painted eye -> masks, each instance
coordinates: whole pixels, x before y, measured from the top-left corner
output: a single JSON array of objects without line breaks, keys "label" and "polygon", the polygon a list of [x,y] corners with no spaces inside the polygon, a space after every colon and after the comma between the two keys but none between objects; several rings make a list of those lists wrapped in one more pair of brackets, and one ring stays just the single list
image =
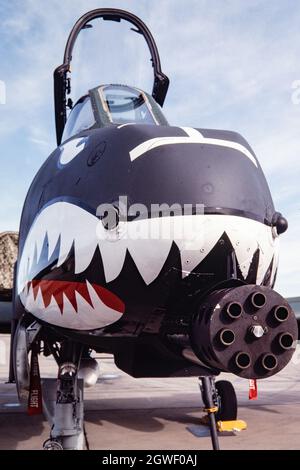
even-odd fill
[{"label": "painted eye", "polygon": [[59,158],[59,163],[63,165],[65,165],[71,162],[85,147],[87,143],[88,139],[88,137],[79,138],[73,139],[60,146],[60,148],[61,152]]}]

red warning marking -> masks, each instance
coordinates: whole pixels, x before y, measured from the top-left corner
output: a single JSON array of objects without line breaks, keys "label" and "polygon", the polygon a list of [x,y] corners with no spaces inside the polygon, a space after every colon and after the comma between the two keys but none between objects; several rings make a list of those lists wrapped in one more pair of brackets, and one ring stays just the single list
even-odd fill
[{"label": "red warning marking", "polygon": [[256,379],[250,379],[249,382],[249,400],[253,400],[257,399],[258,396],[257,381]]},{"label": "red warning marking", "polygon": [[37,415],[42,413],[42,391],[40,377],[38,358],[38,353],[34,344],[31,354],[30,380],[29,394],[28,405],[28,415]]}]

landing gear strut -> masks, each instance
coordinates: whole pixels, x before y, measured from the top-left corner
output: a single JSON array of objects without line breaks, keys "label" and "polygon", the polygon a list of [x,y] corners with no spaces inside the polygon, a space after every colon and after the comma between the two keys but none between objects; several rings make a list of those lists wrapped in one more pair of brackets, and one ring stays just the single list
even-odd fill
[{"label": "landing gear strut", "polygon": [[56,395],[56,401],[54,405],[54,411],[51,420],[53,424],[51,429],[50,438],[44,443],[43,448],[46,450],[83,450],[86,446],[84,430],[84,414],[83,391],[83,380],[78,378],[78,373],[82,351],[82,348],[72,343],[67,343],[63,348],[60,355],[63,361],[59,365],[58,377]]},{"label": "landing gear strut", "polygon": [[199,376],[200,384],[200,390],[202,395],[202,399],[204,404],[204,411],[206,411],[208,415],[210,431],[213,449],[216,450],[220,450],[219,443],[217,428],[216,415],[218,409],[218,405],[217,394],[215,384],[215,380],[213,376]]}]

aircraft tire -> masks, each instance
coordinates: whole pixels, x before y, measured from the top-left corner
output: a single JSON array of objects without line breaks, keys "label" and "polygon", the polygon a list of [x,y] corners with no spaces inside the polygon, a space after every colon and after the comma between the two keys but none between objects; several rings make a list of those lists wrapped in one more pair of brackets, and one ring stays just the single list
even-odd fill
[{"label": "aircraft tire", "polygon": [[215,385],[218,397],[218,410],[216,414],[216,421],[229,421],[237,419],[237,407],[238,409],[236,393],[233,386],[230,381],[222,380],[216,382]]}]

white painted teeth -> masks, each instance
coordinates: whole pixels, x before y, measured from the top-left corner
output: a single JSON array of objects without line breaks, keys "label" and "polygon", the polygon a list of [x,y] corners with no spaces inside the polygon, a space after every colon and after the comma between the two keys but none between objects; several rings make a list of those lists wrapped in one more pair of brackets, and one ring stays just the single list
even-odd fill
[{"label": "white painted teeth", "polygon": [[75,256],[75,273],[82,272],[89,266],[95,251],[97,245],[96,230],[98,219],[90,213],[76,205],[65,202],[59,202],[48,206],[42,211],[34,222],[30,230],[25,243],[20,262],[18,272],[18,292],[22,291],[28,280],[28,276],[35,260],[34,251],[36,249],[38,255],[35,262],[38,262],[46,235],[48,239],[48,259],[50,259],[59,241],[59,249],[57,265],[58,267],[66,260],[74,242]]},{"label": "white painted teeth", "polygon": [[60,235],[60,233],[56,224],[52,225],[54,226],[48,226],[47,232],[48,242],[48,260],[50,259],[59,241]]},{"label": "white painted teeth", "polygon": [[278,263],[279,240],[278,236],[275,240],[271,237],[273,236],[265,237],[263,236],[263,232],[261,229],[260,233],[259,240],[260,257],[257,276],[257,283],[260,284],[263,280],[268,269],[271,263],[273,257],[274,257],[272,273],[271,278],[271,282],[273,281],[276,270]]},{"label": "white painted teeth", "polygon": [[89,266],[94,255],[97,245],[96,231],[99,220],[93,215],[83,209],[73,205],[69,221],[69,228],[68,239],[74,238],[75,260],[75,274],[82,272]]},{"label": "white painted teeth", "polygon": [[72,246],[74,242],[74,239],[66,237],[64,232],[62,232],[60,242],[59,259],[58,257],[57,265],[58,267],[62,265],[67,258]]},{"label": "white painted teeth", "polygon": [[271,275],[270,281],[271,285],[274,283],[276,275],[279,259],[279,249],[280,241],[278,237],[274,240],[274,256]]},{"label": "white painted teeth", "polygon": [[[217,215],[192,215],[144,219],[120,224],[115,232],[105,230],[98,218],[76,205],[66,202],[58,202],[45,208],[36,219],[27,237],[19,264],[18,279],[18,292],[20,293],[29,281],[29,274],[33,264],[39,261],[46,235],[48,240],[48,260],[52,256],[56,246],[59,246],[57,267],[64,263],[74,243],[75,263],[75,274],[85,271],[90,264],[98,245],[101,254],[106,282],[111,282],[119,276],[123,268],[127,251],[128,251],[144,281],[148,285],[158,277],[168,257],[173,241],[177,244],[180,252],[183,276],[188,275],[209,253],[225,231],[231,241],[243,276],[247,276],[254,252],[259,248],[261,252],[257,283],[261,282],[274,254],[274,242],[270,228],[258,222],[241,217]],[[35,261],[35,249],[38,255]],[[275,262],[272,277],[276,269]]]},{"label": "white painted teeth", "polygon": [[204,216],[197,217],[192,215],[190,216],[185,216],[182,223],[185,223],[184,232],[186,236],[180,239],[175,239],[176,243],[180,250],[182,273],[182,277],[186,277],[209,253],[213,248],[220,238],[224,230],[223,224],[219,224],[217,218],[208,216],[202,217]]},{"label": "white painted teeth", "polygon": [[160,273],[167,259],[171,249],[172,241],[170,240],[135,240],[135,249],[129,249],[132,258],[139,272],[143,278],[146,284],[148,285],[156,279]]},{"label": "white painted teeth", "polygon": [[[76,237],[74,245],[75,251],[75,274],[81,273],[82,272],[87,269],[94,255],[95,251],[96,243],[89,243],[85,240],[86,236],[81,240],[77,239]],[[88,236],[88,232],[84,235]]]},{"label": "white painted teeth", "polygon": [[103,263],[106,282],[110,282],[118,277],[123,267],[125,259],[127,247],[125,241],[121,239],[115,242],[107,240],[102,240],[99,242],[99,246]]},{"label": "white painted teeth", "polygon": [[35,300],[36,305],[40,308],[44,308],[44,301],[41,290],[39,287],[38,289]]},{"label": "white painted teeth", "polygon": [[[33,265],[35,256],[34,257],[36,246],[34,242],[33,242],[29,248],[29,252],[27,254],[26,260],[24,260],[27,268],[28,268],[29,272],[31,270]],[[24,276],[26,273],[27,272],[24,272]],[[23,260],[23,255],[22,258]]]},{"label": "white painted teeth", "polygon": [[174,217],[164,217],[162,218],[145,219],[131,222],[128,224],[127,237],[127,248],[135,264],[145,283],[148,285],[156,279],[161,271],[168,257],[173,241],[173,234],[172,227],[174,224]]},{"label": "white painted teeth", "polygon": [[261,239],[259,231],[261,224],[255,223],[255,222],[251,224],[251,230],[249,224],[248,219],[243,218],[239,217],[235,223],[230,225],[226,227],[226,232],[233,246],[235,253],[239,266],[244,278],[247,277],[254,253],[259,247],[257,241]]},{"label": "white painted teeth", "polygon": [[44,242],[46,234],[45,232],[44,238],[40,237],[38,239],[37,238],[35,243],[36,255],[36,259],[39,260],[41,255],[42,249]]}]

